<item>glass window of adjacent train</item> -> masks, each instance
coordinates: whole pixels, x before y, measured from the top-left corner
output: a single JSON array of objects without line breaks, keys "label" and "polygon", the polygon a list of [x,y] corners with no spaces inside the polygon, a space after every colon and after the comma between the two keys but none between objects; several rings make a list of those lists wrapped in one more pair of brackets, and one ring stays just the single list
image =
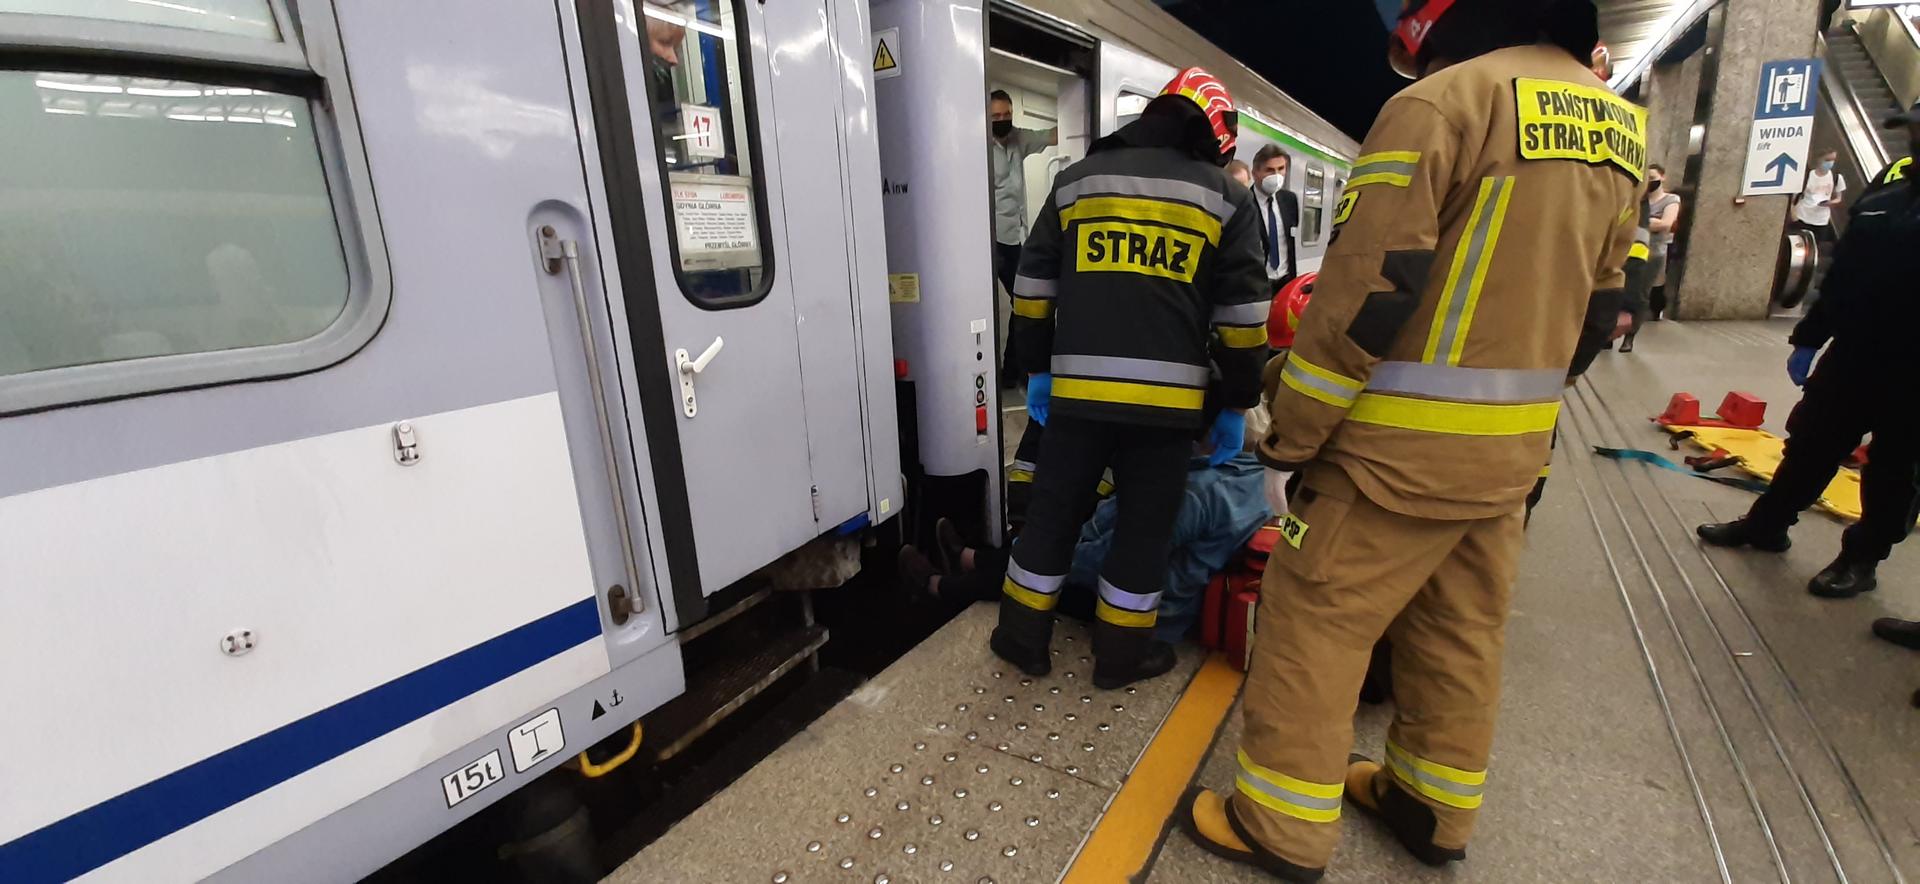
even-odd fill
[{"label": "glass window of adjacent train", "polygon": [[754,153],[755,122],[747,79],[748,39],[744,18],[729,0],[644,0],[639,4],[645,23],[641,41],[647,50],[650,98],[659,157],[668,191],[675,267],[684,294],[698,305],[716,308],[756,303],[765,294],[769,267],[764,204]]},{"label": "glass window of adjacent train", "polygon": [[179,3],[160,0],[0,0],[0,13],[24,13],[105,20],[183,28],[268,40],[280,40],[280,31],[268,0],[183,0]]},{"label": "glass window of adjacent train", "polygon": [[349,274],[307,97],[189,80],[15,69],[0,75],[0,191],[8,195],[0,204],[0,378],[35,371],[140,358],[237,350],[306,340],[331,327],[349,305]]},{"label": "glass window of adjacent train", "polygon": [[[337,43],[309,54],[283,0],[0,0],[0,41],[25,36],[35,53],[0,70],[0,287],[0,414],[320,370],[357,352],[379,331],[392,298],[352,102]],[[329,4],[303,4],[307,34],[333,34]]]},{"label": "glass window of adjacent train", "polygon": [[1322,217],[1326,198],[1325,189],[1325,169],[1318,161],[1309,161],[1306,169],[1299,238],[1304,242],[1317,242],[1321,239]]}]

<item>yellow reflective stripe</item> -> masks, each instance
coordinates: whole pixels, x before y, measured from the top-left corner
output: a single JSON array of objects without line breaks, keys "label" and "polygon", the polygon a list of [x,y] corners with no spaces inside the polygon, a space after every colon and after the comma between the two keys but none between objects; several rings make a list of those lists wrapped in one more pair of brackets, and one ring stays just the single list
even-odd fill
[{"label": "yellow reflective stripe", "polygon": [[1216,330],[1223,345],[1233,349],[1244,349],[1265,346],[1269,339],[1265,326],[1217,326]]},{"label": "yellow reflective stripe", "polygon": [[1036,610],[1045,611],[1051,610],[1058,604],[1058,594],[1045,594],[1034,592],[1018,585],[1010,577],[1003,582],[1003,591],[1006,596],[1025,606]]},{"label": "yellow reflective stripe", "polygon": [[1541,468],[1536,478],[1549,478],[1551,471],[1551,464],[1549,463]]},{"label": "yellow reflective stripe", "polygon": [[1416,431],[1475,436],[1510,436],[1551,431],[1555,424],[1560,403],[1504,404],[1454,402],[1410,398],[1374,393],[1364,393],[1358,397],[1347,419],[1353,421]]},{"label": "yellow reflective stripe", "polygon": [[1115,488],[1113,481],[1107,476],[1103,476],[1097,486],[1097,494],[1101,497],[1106,497],[1112,494]]},{"label": "yellow reflective stripe", "polygon": [[1205,391],[1200,389],[1161,386],[1146,384],[1076,378],[1056,377],[1053,382],[1052,392],[1053,398],[1104,402],[1190,410],[1198,410],[1204,406]]},{"label": "yellow reflective stripe", "polygon": [[1446,362],[1455,366],[1459,364],[1486,277],[1493,262],[1496,246],[1504,225],[1504,221],[1515,186],[1515,178],[1508,177],[1503,185],[1496,185],[1498,195],[1484,243],[1467,292],[1465,303],[1455,329]]},{"label": "yellow reflective stripe", "polygon": [[1066,229],[1072,221],[1090,218],[1113,218],[1134,221],[1148,221],[1182,228],[1202,234],[1210,244],[1218,246],[1222,232],[1222,224],[1214,215],[1202,209],[1184,204],[1146,198],[1119,196],[1083,197],[1059,212],[1062,231]]},{"label": "yellow reflective stripe", "polygon": [[1009,471],[1007,475],[1007,481],[1010,483],[1032,483],[1034,476],[1033,472],[1026,470],[1015,469]]},{"label": "yellow reflective stripe", "polygon": [[1418,163],[1422,155],[1419,151],[1381,151],[1358,157],[1354,162],[1355,168],[1372,163],[1381,162]]},{"label": "yellow reflective stripe", "polygon": [[1035,319],[1045,319],[1051,316],[1053,311],[1053,302],[1049,299],[1037,299],[1016,296],[1012,298],[1013,312],[1018,316]]},{"label": "yellow reflective stripe", "polygon": [[1314,364],[1300,356],[1297,351],[1289,355],[1281,370],[1281,381],[1290,388],[1318,401],[1342,409],[1350,408],[1364,387],[1363,383]]},{"label": "yellow reflective stripe", "polygon": [[1096,616],[1101,620],[1117,626],[1126,627],[1153,627],[1157,621],[1157,610],[1141,612],[1130,611],[1109,605],[1105,600],[1098,600],[1096,604]]},{"label": "yellow reflective stripe", "polygon": [[1237,790],[1262,806],[1280,813],[1311,822],[1332,822],[1340,819],[1343,785],[1313,783],[1295,778],[1256,764],[1242,750],[1237,753],[1241,771],[1235,782]]},{"label": "yellow reflective stripe", "polygon": [[1628,258],[1646,260],[1650,258],[1650,249],[1648,244],[1636,242],[1630,248]]},{"label": "yellow reflective stripe", "polygon": [[1420,794],[1448,806],[1464,809],[1476,809],[1482,804],[1486,772],[1462,770],[1420,758],[1389,740],[1386,745],[1388,766],[1400,781]]},{"label": "yellow reflective stripe", "polygon": [[1363,186],[1375,184],[1384,184],[1404,188],[1411,187],[1411,175],[1384,172],[1356,176],[1349,180],[1346,185],[1349,190]]},{"label": "yellow reflective stripe", "polygon": [[1422,362],[1457,365],[1471,320],[1496,244],[1515,179],[1510,176],[1502,178],[1483,178],[1467,227],[1462,230],[1423,353]]},{"label": "yellow reflective stripe", "polygon": [[1883,179],[1883,183],[1889,184],[1904,179],[1906,171],[1914,159],[1910,156],[1893,163]]}]

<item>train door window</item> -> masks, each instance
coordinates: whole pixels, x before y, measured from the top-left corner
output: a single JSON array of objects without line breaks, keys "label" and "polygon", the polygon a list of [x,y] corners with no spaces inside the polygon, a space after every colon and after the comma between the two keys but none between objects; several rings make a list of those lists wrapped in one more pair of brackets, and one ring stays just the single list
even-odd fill
[{"label": "train door window", "polygon": [[0,0],[0,13],[21,13],[95,19],[198,30],[268,40],[279,40],[280,32],[271,4],[266,0],[194,0],[190,3],[166,2],[159,0]]},{"label": "train door window", "polygon": [[1310,161],[1307,165],[1305,174],[1299,237],[1302,242],[1317,243],[1321,240],[1322,220],[1326,198],[1325,189],[1325,169],[1318,161]]},{"label": "train door window", "polygon": [[[200,2],[211,21],[197,31],[119,3],[0,0],[0,42],[24,23],[36,46],[36,64],[0,72],[0,225],[0,413],[309,371],[333,364],[362,348],[382,324],[390,297],[381,260],[350,94],[332,51],[309,54],[289,37],[287,10],[276,0]],[[260,40],[234,41],[241,29]]]},{"label": "train door window", "polygon": [[764,193],[756,149],[757,124],[748,72],[750,44],[743,16],[731,0],[644,0],[641,6],[650,80],[648,88],[665,189],[670,195],[668,213],[675,232],[670,245],[683,294],[696,305],[712,309],[747,306],[766,297],[771,271]]}]

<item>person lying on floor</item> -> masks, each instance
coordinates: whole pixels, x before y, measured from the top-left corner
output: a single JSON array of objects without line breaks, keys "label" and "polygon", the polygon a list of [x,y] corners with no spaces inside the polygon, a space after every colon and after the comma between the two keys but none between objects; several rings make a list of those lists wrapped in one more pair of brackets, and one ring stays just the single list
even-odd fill
[{"label": "person lying on floor", "polygon": [[[1175,521],[1172,552],[1155,628],[1155,639],[1172,642],[1183,638],[1197,622],[1208,581],[1226,567],[1271,514],[1262,489],[1263,468],[1246,449],[1217,466],[1210,463],[1204,443],[1196,443],[1196,456],[1190,461],[1184,499]],[[971,546],[947,519],[936,523],[939,565],[910,545],[900,553],[900,576],[913,591],[930,593],[945,601],[963,603],[999,598],[1007,564],[1006,550]],[[1117,499],[1125,490],[1119,488],[1114,496],[1102,501],[1080,533],[1059,611],[1083,619],[1092,618],[1100,566],[1111,545],[1118,512]]]}]

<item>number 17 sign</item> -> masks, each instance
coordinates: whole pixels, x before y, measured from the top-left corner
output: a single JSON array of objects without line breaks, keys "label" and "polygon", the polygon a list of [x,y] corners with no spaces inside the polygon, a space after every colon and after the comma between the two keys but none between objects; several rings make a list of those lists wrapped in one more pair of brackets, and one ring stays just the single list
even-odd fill
[{"label": "number 17 sign", "polygon": [[682,108],[684,150],[688,157],[719,159],[726,156],[723,132],[720,127],[720,114],[716,107],[685,103]]}]

